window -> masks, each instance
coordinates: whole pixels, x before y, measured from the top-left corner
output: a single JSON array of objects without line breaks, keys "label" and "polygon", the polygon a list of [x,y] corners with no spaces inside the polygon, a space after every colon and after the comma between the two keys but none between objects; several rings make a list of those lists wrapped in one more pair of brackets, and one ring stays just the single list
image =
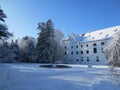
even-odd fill
[{"label": "window", "polygon": [[77,63],[79,60],[80,59],[76,59]]},{"label": "window", "polygon": [[98,44],[94,43],[93,42],[93,46],[96,46]]},{"label": "window", "polygon": [[97,53],[97,48],[93,48],[93,53]]},{"label": "window", "polygon": [[65,50],[65,56],[67,54]]},{"label": "window", "polygon": [[97,55],[96,60],[96,62],[99,62],[99,57]]},{"label": "window", "polygon": [[104,53],[103,48],[101,48],[101,53]]},{"label": "window", "polygon": [[95,37],[92,37],[93,40]]},{"label": "window", "polygon": [[101,32],[98,34],[101,35],[103,33]]},{"label": "window", "polygon": [[107,34],[105,35],[106,39],[109,35]]},{"label": "window", "polygon": [[78,48],[78,45],[76,45],[76,48]]},{"label": "window", "polygon": [[73,48],[73,46],[70,47]]},{"label": "window", "polygon": [[88,44],[86,44],[86,47],[88,47]]},{"label": "window", "polygon": [[95,58],[100,58],[98,56]]},{"label": "window", "polygon": [[81,51],[81,54],[83,54],[83,51]]},{"label": "window", "polygon": [[89,54],[89,50],[86,50],[86,54]]},{"label": "window", "polygon": [[83,61],[83,57],[81,57],[81,61]]},{"label": "window", "polygon": [[76,51],[77,56],[78,55],[78,51]]},{"label": "window", "polygon": [[104,42],[101,42],[101,45],[104,45]]},{"label": "window", "polygon": [[87,57],[87,61],[89,62],[89,57]]},{"label": "window", "polygon": [[96,62],[99,62],[99,59],[96,59]]},{"label": "window", "polygon": [[114,32],[118,31],[119,30],[115,29]]},{"label": "window", "polygon": [[89,59],[86,60],[89,62]]},{"label": "window", "polygon": [[83,45],[80,46],[83,47]]},{"label": "window", "polygon": [[73,52],[71,52],[71,55],[73,55]]}]

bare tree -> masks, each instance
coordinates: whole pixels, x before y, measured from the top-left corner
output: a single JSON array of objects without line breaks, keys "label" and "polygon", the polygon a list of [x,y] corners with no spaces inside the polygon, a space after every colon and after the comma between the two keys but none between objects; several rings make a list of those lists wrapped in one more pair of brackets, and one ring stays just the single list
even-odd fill
[{"label": "bare tree", "polygon": [[64,54],[64,49],[62,44],[62,40],[64,37],[63,33],[59,30],[55,30],[55,39],[57,43],[55,52],[54,57],[56,62],[61,63],[63,62]]},{"label": "bare tree", "polygon": [[106,57],[108,61],[108,65],[112,66],[113,67],[120,67],[120,32],[119,32],[115,34],[114,34],[112,39],[108,42],[108,44],[104,50]]}]

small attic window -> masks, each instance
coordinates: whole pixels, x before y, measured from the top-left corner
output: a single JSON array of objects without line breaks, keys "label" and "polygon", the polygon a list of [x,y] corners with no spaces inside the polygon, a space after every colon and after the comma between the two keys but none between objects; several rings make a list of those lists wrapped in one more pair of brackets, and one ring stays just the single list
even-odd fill
[{"label": "small attic window", "polygon": [[88,35],[89,38],[91,35]]},{"label": "small attic window", "polygon": [[105,37],[108,37],[110,35],[106,34]]},{"label": "small attic window", "polygon": [[101,35],[103,33],[101,32],[98,34]]},{"label": "small attic window", "polygon": [[118,31],[118,29],[115,29],[114,32]]},{"label": "small attic window", "polygon": [[92,37],[93,40],[95,37]]},{"label": "small attic window", "polygon": [[82,34],[83,37],[85,34]]}]

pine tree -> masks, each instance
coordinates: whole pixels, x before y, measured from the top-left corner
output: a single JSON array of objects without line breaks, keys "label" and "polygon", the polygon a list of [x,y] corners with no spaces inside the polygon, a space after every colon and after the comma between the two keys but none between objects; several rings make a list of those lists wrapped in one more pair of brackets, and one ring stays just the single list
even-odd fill
[{"label": "pine tree", "polygon": [[8,29],[6,25],[7,24],[2,24],[6,21],[4,19],[8,17],[6,15],[1,8],[0,9],[0,39],[7,39],[11,36],[13,35],[9,32],[8,33]]},{"label": "pine tree", "polygon": [[41,31],[39,34],[37,45],[37,58],[38,62],[45,63],[53,63],[54,62],[54,58],[56,47],[55,35],[53,26],[53,22],[50,20],[49,20],[45,23],[43,22],[38,24],[38,29],[42,30]]}]

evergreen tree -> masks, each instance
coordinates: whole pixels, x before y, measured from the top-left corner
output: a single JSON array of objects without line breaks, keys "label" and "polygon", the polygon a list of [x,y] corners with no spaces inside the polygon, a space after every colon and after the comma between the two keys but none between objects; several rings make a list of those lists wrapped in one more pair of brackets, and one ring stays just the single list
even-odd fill
[{"label": "evergreen tree", "polygon": [[8,33],[8,29],[6,25],[7,24],[2,24],[6,21],[3,19],[8,17],[6,15],[1,8],[0,9],[0,39],[7,39],[11,36],[13,35],[9,32]]},{"label": "evergreen tree", "polygon": [[53,22],[50,20],[49,20],[45,23],[43,22],[38,24],[38,29],[42,30],[41,31],[39,34],[37,45],[37,58],[38,62],[45,63],[53,63],[54,61],[54,57],[57,43],[56,43],[55,39],[55,35],[53,26]]}]

